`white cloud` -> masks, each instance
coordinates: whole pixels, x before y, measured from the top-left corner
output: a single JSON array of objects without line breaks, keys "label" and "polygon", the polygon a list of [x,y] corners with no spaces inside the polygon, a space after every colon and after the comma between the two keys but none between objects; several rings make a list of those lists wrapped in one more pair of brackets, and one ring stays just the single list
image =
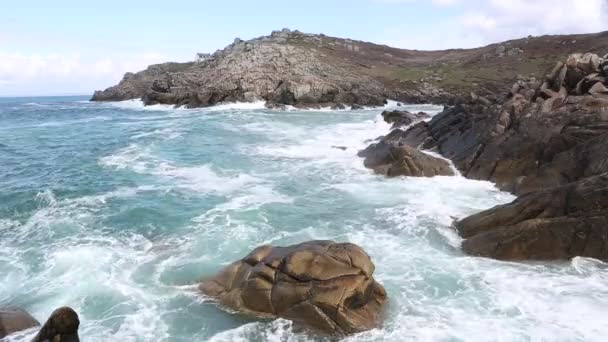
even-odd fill
[{"label": "white cloud", "polygon": [[[92,93],[93,90],[106,87],[116,83],[125,72],[141,70],[149,65],[167,61],[171,59],[158,53],[152,53],[124,56],[112,56],[100,58],[93,58],[76,53],[28,54],[0,51],[0,95],[59,93]],[[53,89],[49,89],[49,85],[53,85]]]},{"label": "white cloud", "polygon": [[608,30],[608,9],[606,0],[512,0],[508,1],[498,0],[472,1],[462,5],[466,13],[461,17],[461,24],[466,28],[479,31],[479,35],[488,40],[494,41],[518,37],[525,33],[536,35],[562,33],[587,33]]},{"label": "white cloud", "polygon": [[408,26],[388,28],[390,36],[386,42],[403,48],[436,49],[463,47],[472,47],[532,35],[590,33],[608,30],[608,0],[465,0],[370,0],[377,3],[391,3],[422,2],[431,3],[437,7],[433,11],[442,11],[439,5],[450,6],[450,17],[442,19],[440,23],[433,23],[430,17],[429,26],[419,33],[412,33],[412,28]]}]

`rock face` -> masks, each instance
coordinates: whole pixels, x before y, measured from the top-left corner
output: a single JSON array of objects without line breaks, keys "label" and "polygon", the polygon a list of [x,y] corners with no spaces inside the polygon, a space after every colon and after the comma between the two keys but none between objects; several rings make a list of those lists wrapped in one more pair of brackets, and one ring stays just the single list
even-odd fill
[{"label": "rock face", "polygon": [[444,156],[452,160],[467,178],[494,181],[501,189],[519,194],[555,187],[606,171],[601,147],[593,147],[598,144],[602,145],[602,136],[608,132],[608,96],[600,93],[588,93],[593,87],[605,86],[605,75],[600,73],[599,67],[604,61],[597,56],[576,55],[569,57],[567,64],[559,63],[543,82],[532,79],[517,81],[503,102],[487,103],[477,100],[451,107],[433,118],[428,124],[414,126],[400,137],[401,141],[425,143],[425,148],[434,148]]},{"label": "rock face", "polygon": [[243,313],[260,317],[272,318],[281,317],[310,328],[330,334],[348,334],[376,328],[380,323],[383,309],[387,301],[385,289],[373,279],[374,265],[367,254],[358,246],[346,243],[336,243],[328,241],[312,241],[288,247],[263,246],[256,249],[243,259],[228,266],[215,277],[202,281],[199,287],[204,294],[218,299],[221,305]]},{"label": "rock face", "polygon": [[523,79],[515,83],[503,100],[490,101],[476,97],[462,104],[448,108],[429,122],[416,125],[394,137],[401,143],[422,144],[427,148],[433,148],[444,156],[451,159],[466,177],[495,182],[499,188],[523,196],[512,204],[497,207],[455,223],[465,240],[463,247],[467,253],[508,260],[537,259],[563,259],[581,255],[608,260],[608,250],[605,242],[608,235],[606,177],[608,170],[608,95],[604,94],[608,75],[604,70],[605,60],[593,54],[574,54],[551,69],[543,80]]},{"label": "rock face", "polygon": [[[78,330],[80,323],[77,313],[71,308],[64,307],[54,311],[35,337],[33,338],[32,342],[45,342],[49,341],[58,342],[79,342]],[[16,308],[9,308],[7,309],[0,309],[0,339],[11,334],[21,331],[40,326],[40,323],[24,310]]]},{"label": "rock face", "polygon": [[510,204],[497,207],[469,217],[457,223],[457,227],[461,235],[466,239],[462,246],[465,252],[475,255],[507,260],[541,260],[564,259],[580,256],[601,259],[608,259],[608,172],[555,188],[526,194]]},{"label": "rock face", "polygon": [[431,156],[409,146],[391,142],[389,138],[385,138],[378,142],[359,152],[359,156],[365,158],[364,163],[365,167],[372,169],[377,173],[390,177],[404,176],[423,177],[432,177],[441,175],[448,176],[455,175],[449,163],[442,159]]},{"label": "rock face", "polygon": [[408,126],[416,122],[426,119],[431,118],[427,113],[421,112],[414,114],[407,111],[397,111],[385,111],[381,114],[385,122],[392,124],[393,129],[401,127]]}]

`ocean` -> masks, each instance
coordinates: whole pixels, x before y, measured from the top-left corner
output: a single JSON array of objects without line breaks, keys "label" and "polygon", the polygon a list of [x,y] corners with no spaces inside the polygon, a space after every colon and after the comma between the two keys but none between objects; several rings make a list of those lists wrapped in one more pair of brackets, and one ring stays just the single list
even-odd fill
[{"label": "ocean", "polygon": [[[391,304],[383,327],[344,339],[359,341],[601,341],[608,333],[604,315],[608,307],[608,269],[603,262],[581,258],[559,263],[510,263],[466,256],[459,249],[461,240],[451,227],[451,221],[515,199],[512,195],[497,190],[491,183],[452,177],[386,179],[364,168],[356,153],[373,139],[388,132],[389,126],[380,119],[381,108],[350,111],[268,111],[261,103],[224,105],[206,109],[176,109],[166,106],[143,107],[141,102],[89,103],[86,97],[60,97],[52,98],[0,98],[0,306],[21,306],[43,322],[56,307],[72,306],[81,316],[80,334],[83,341],[291,341],[323,340],[294,329],[287,320],[258,320],[225,311],[196,291],[196,280],[211,275],[261,244],[288,245],[319,238],[357,243],[369,253],[376,266],[375,278],[386,287]],[[400,108],[437,114],[442,108],[426,105]],[[10,341],[19,341],[35,332],[30,331],[12,337]]]}]

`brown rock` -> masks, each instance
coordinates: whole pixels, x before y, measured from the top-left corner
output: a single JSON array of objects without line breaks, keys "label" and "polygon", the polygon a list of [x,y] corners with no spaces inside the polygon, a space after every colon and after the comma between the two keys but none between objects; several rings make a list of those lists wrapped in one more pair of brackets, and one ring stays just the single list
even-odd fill
[{"label": "brown rock", "polygon": [[455,175],[447,161],[424,153],[412,147],[405,145],[399,145],[383,140],[379,142],[371,145],[367,148],[359,153],[359,157],[364,157],[364,165],[368,168],[372,169],[377,173],[390,177],[405,176],[419,177],[450,176]]},{"label": "brown rock", "polygon": [[383,309],[387,301],[385,289],[373,279],[374,266],[369,257],[360,247],[352,244],[327,241],[313,241],[287,247],[276,247],[264,246],[256,249],[244,258],[227,267],[216,276],[202,281],[198,287],[205,294],[218,299],[221,305],[246,314],[268,318],[282,317],[307,327],[327,333],[336,334],[348,334],[367,330],[377,327],[380,323]]},{"label": "brown rock", "polygon": [[469,217],[455,224],[461,235],[466,238],[463,244],[464,251],[470,254],[506,260],[542,260],[567,259],[578,256],[602,259],[608,259],[608,172],[567,185],[524,195],[512,203],[494,208]]},{"label": "brown rock", "polygon": [[[37,334],[32,340],[32,342],[46,342],[50,341],[57,342],[79,342],[78,330],[80,323],[77,313],[71,308],[64,307],[54,311]],[[16,308],[10,308],[8,309],[0,309],[0,339],[8,335],[21,331],[40,326],[40,323],[24,310]]]},{"label": "brown rock", "polygon": [[4,338],[4,337],[17,332],[29,329],[35,327],[40,326],[40,323],[34,318],[30,314],[23,310],[18,308],[2,308],[0,311],[0,339]]}]

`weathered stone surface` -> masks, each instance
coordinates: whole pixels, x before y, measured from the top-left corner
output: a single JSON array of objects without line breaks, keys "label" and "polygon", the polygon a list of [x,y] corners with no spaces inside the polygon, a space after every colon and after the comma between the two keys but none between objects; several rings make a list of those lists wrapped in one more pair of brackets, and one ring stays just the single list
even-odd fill
[{"label": "weathered stone surface", "polygon": [[[54,311],[31,342],[46,342],[50,341],[57,342],[79,342],[78,330],[80,323],[77,313],[72,308],[63,307]],[[21,331],[40,326],[40,323],[27,312],[18,308],[8,308],[6,309],[0,309],[0,339],[4,337]]]},{"label": "weathered stone surface", "polygon": [[214,277],[201,281],[199,288],[204,294],[218,299],[222,306],[247,314],[266,318],[282,317],[307,327],[327,333],[336,334],[348,334],[371,329],[380,325],[383,309],[387,301],[385,289],[373,279],[374,266],[368,255],[358,246],[346,243],[336,243],[329,241],[313,241],[287,247],[262,246],[256,249],[243,259],[230,265]]},{"label": "weathered stone surface", "polygon": [[407,111],[402,111],[397,110],[393,111],[385,111],[381,114],[385,122],[392,124],[392,129],[410,125],[416,122],[426,119],[431,117],[427,113],[421,112],[414,114]]},{"label": "weathered stone surface", "polygon": [[40,324],[37,320],[24,310],[17,308],[0,308],[0,339],[13,333],[29,329],[35,327],[40,326]]},{"label": "weathered stone surface", "polygon": [[506,260],[542,260],[565,259],[580,256],[608,260],[608,172],[603,174],[586,178],[580,181],[547,190],[526,194],[512,203],[491,209],[464,219],[456,224],[461,235],[466,239],[463,244],[463,249],[470,254]]},{"label": "weathered stone surface", "polygon": [[364,165],[368,168],[373,169],[376,173],[391,177],[403,176],[424,177],[432,177],[441,175],[448,176],[455,175],[450,165],[447,161],[424,153],[412,147],[405,145],[400,145],[390,142],[390,135],[388,139],[384,139],[377,143],[371,145],[364,150],[360,151],[358,155],[364,158]]}]

